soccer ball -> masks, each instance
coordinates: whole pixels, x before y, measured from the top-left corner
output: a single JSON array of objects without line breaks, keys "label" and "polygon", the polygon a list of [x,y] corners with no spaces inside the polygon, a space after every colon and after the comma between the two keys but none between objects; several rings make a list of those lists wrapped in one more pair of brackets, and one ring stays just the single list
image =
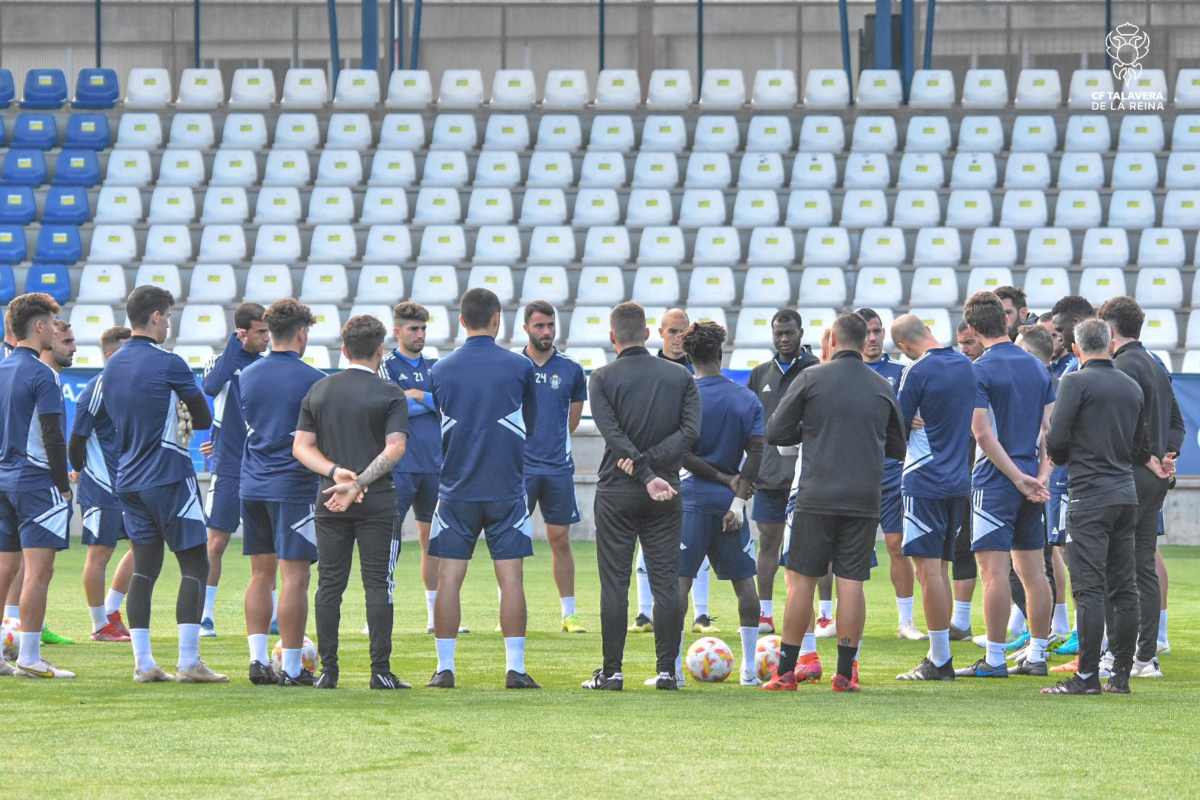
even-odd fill
[{"label": "soccer ball", "polygon": [[[315,644],[305,635],[300,652],[302,669],[311,672],[315,672],[317,668],[318,656]],[[281,638],[276,643],[272,651],[272,661],[274,668],[278,671],[282,671],[283,647]]]},{"label": "soccer ball", "polygon": [[689,647],[686,658],[687,669],[697,680],[705,682],[719,682],[725,680],[732,672],[734,661],[732,650],[721,640],[714,637],[703,637],[695,642]]},{"label": "soccer ball", "polygon": [[10,624],[4,624],[0,629],[0,656],[5,660],[12,661],[16,659],[18,655],[19,648],[15,629]]},{"label": "soccer ball", "polygon": [[759,638],[756,646],[755,659],[755,668],[758,678],[762,681],[767,681],[776,674],[781,654],[781,637],[776,634]]}]

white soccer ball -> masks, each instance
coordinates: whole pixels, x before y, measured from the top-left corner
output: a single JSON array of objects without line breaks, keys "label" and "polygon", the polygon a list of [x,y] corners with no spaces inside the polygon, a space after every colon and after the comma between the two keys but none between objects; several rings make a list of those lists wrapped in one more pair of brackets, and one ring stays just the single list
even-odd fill
[{"label": "white soccer ball", "polygon": [[776,674],[781,654],[781,637],[777,635],[769,635],[758,639],[755,655],[755,667],[756,673],[760,680],[767,681]]},{"label": "white soccer ball", "polygon": [[703,637],[692,644],[687,651],[686,660],[687,669],[697,680],[705,682],[719,682],[724,680],[732,673],[734,662],[733,653],[723,641],[714,637]]},{"label": "white soccer ball", "polygon": [[[318,654],[315,644],[305,635],[300,652],[302,669],[315,673],[318,662]],[[281,638],[276,643],[272,651],[272,661],[274,668],[278,671],[282,671],[283,647]]]},{"label": "white soccer ball", "polygon": [[4,624],[0,629],[0,657],[8,661],[14,661],[18,656],[19,648],[16,631],[10,624]]}]

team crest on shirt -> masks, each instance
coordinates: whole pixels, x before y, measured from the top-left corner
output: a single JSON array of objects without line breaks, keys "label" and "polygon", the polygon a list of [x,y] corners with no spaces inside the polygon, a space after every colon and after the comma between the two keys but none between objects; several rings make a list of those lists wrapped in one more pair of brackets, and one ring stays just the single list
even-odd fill
[{"label": "team crest on shirt", "polygon": [[553,374],[550,378],[550,385],[553,390],[557,391],[561,384],[561,377],[557,374]]}]

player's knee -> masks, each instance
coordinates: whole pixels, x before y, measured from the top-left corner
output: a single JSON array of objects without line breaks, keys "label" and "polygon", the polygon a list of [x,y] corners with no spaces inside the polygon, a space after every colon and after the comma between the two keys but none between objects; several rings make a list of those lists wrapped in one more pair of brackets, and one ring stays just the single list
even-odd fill
[{"label": "player's knee", "polygon": [[885,545],[890,558],[895,559],[904,559],[902,549],[903,536],[896,534],[887,534],[885,537]]}]

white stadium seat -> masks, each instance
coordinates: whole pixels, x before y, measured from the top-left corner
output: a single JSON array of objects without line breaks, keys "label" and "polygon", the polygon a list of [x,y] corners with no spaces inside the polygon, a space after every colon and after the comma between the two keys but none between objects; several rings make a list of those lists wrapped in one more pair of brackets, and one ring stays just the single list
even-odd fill
[{"label": "white stadium seat", "polygon": [[256,237],[253,260],[259,262],[292,264],[300,260],[301,246],[299,232],[295,225],[283,224],[266,224],[259,227]]},{"label": "white stadium seat", "polygon": [[868,190],[850,189],[845,191],[839,224],[846,227],[856,228],[865,227],[878,227],[886,225],[889,217],[886,195],[882,190]]},{"label": "white stadium seat", "polygon": [[736,227],[749,227],[770,226],[778,224],[780,217],[780,211],[776,191],[769,189],[740,189],[735,198],[732,220],[732,224]]},{"label": "white stadium seat", "polygon": [[144,150],[127,150],[117,151],[113,150],[109,156],[104,186],[146,187],[152,184],[152,176],[150,154]]},{"label": "white stadium seat", "polygon": [[234,73],[230,87],[229,108],[242,108],[265,109],[274,105],[276,98],[276,87],[274,77],[270,69],[260,68],[237,68]]},{"label": "white stadium seat", "polygon": [[447,304],[456,303],[460,297],[456,269],[450,266],[421,265],[416,268],[412,277],[411,296],[414,302],[436,304]]},{"label": "white stadium seat", "polygon": [[1100,115],[1074,115],[1069,118],[1065,138],[1064,151],[1069,152],[1094,152],[1101,153],[1110,149],[1111,143],[1110,129],[1107,117]]},{"label": "white stadium seat", "polygon": [[556,305],[567,302],[569,295],[569,287],[565,268],[560,266],[535,266],[531,265],[526,268],[523,279],[521,295],[521,303],[528,303],[534,300],[544,300]]},{"label": "white stadium seat", "polygon": [[649,109],[686,109],[693,101],[695,96],[689,71],[681,69],[656,69],[651,72],[647,93],[646,104]]},{"label": "white stadium seat", "polygon": [[258,174],[257,161],[253,152],[249,150],[239,149],[228,149],[222,148],[217,151],[213,158],[213,166],[210,181],[210,186],[224,186],[247,187],[251,186],[258,182]]},{"label": "white stadium seat", "polygon": [[903,93],[900,75],[897,70],[885,69],[868,69],[861,72],[859,76],[856,103],[860,108],[897,108],[903,100]]},{"label": "white stadium seat", "polygon": [[1102,224],[1102,211],[1098,193],[1093,190],[1064,190],[1059,193],[1055,209],[1054,222],[1056,226],[1074,229],[1098,227]]},{"label": "white stadium seat", "polygon": [[[951,168],[950,188],[955,189],[975,190],[984,189],[989,190],[995,188],[997,181],[997,170],[995,156],[991,153],[976,153],[960,152],[955,155]],[[1019,157],[1018,153],[1009,156],[1010,163]]]},{"label": "white stadium seat", "polygon": [[1159,184],[1159,176],[1156,155],[1150,152],[1119,152],[1114,156],[1112,174],[1112,185],[1114,189],[1155,189]]},{"label": "white stadium seat", "polygon": [[234,302],[237,296],[237,282],[232,264],[224,263],[211,263],[207,264],[198,264],[192,271],[188,295],[189,303],[205,303],[230,304]]},{"label": "white stadium seat", "polygon": [[570,227],[558,225],[539,225],[533,229],[530,235],[530,242],[527,263],[531,265],[560,265],[574,262],[576,254],[575,239]]},{"label": "white stadium seat", "polygon": [[905,152],[946,153],[951,149],[951,133],[948,119],[943,116],[915,116],[910,118],[905,137]]},{"label": "white stadium seat", "polygon": [[430,150],[442,150],[465,151],[476,149],[478,143],[478,135],[474,117],[468,114],[453,113],[455,114],[440,114],[435,118],[432,130],[430,146]]},{"label": "white stadium seat", "polygon": [[588,82],[586,71],[577,69],[552,69],[547,72],[544,89],[543,107],[547,109],[564,110],[580,110],[589,102]]},{"label": "white stadium seat", "polygon": [[1169,190],[1166,195],[1161,223],[1165,227],[1176,227],[1188,230],[1194,230],[1200,226],[1200,214],[1196,212],[1200,207],[1200,191],[1190,190]]},{"label": "white stadium seat", "polygon": [[893,153],[897,148],[898,138],[895,119],[891,117],[881,116],[860,116],[855,121],[851,143],[851,150],[862,152]]},{"label": "white stadium seat", "polygon": [[211,115],[207,113],[182,113],[177,113],[172,117],[168,147],[205,150],[211,149],[215,142],[215,133],[213,121]]},{"label": "white stadium seat", "polygon": [[471,225],[506,224],[512,221],[514,216],[514,208],[510,190],[503,188],[480,187],[473,190],[469,199],[466,222]]},{"label": "white stadium seat", "polygon": [[764,306],[781,301],[782,298],[789,298],[791,294],[791,285],[788,270],[781,266],[763,266],[759,267],[749,267],[744,276],[742,306]]},{"label": "white stadium seat", "polygon": [[859,252],[857,263],[862,267],[879,266],[899,267],[905,263],[907,259],[905,238],[900,228],[877,227],[865,229],[861,234]]},{"label": "white stadium seat", "polygon": [[521,259],[521,238],[517,227],[512,225],[484,225],[479,228],[476,239],[476,245],[473,259],[476,264],[514,264]]},{"label": "white stadium seat", "polygon": [[300,198],[299,189],[295,187],[264,187],[258,192],[255,210],[254,223],[298,223],[302,216],[302,208]]},{"label": "white stadium seat", "polygon": [[803,103],[806,108],[844,109],[849,105],[850,99],[849,81],[845,71],[837,69],[812,69],[807,74],[804,86]]},{"label": "white stadium seat", "polygon": [[1050,162],[1047,154],[1039,152],[1026,152],[1011,154],[1006,162],[1004,184],[1005,189],[1042,190],[1049,188],[1051,184],[1051,173]]},{"label": "white stadium seat", "polygon": [[1017,261],[1017,250],[1015,234],[1012,229],[1005,227],[981,227],[974,232],[969,255],[969,264],[973,267],[1014,267]]},{"label": "white stadium seat", "polygon": [[609,188],[590,188],[579,190],[576,195],[576,203],[573,210],[572,221],[575,226],[617,225],[620,217],[620,205],[616,190]]},{"label": "white stadium seat", "polygon": [[911,229],[938,226],[941,221],[940,203],[937,191],[930,189],[903,189],[897,192],[892,220],[894,226]]},{"label": "white stadium seat", "polygon": [[368,180],[368,186],[410,186],[416,181],[416,173],[415,160],[411,151],[397,150],[377,150],[373,156],[371,170]]},{"label": "white stadium seat", "polygon": [[128,293],[124,268],[118,264],[89,263],[84,266],[80,274],[79,288],[76,298],[78,303],[120,304],[125,302]]},{"label": "white stadium seat", "polygon": [[94,223],[134,223],[140,221],[143,217],[141,194],[135,187],[105,186],[101,188],[97,196]]},{"label": "white stadium seat", "polygon": [[530,157],[525,185],[534,188],[555,187],[564,188],[575,184],[574,164],[570,153],[562,151],[553,151],[535,150]]},{"label": "white stadium seat", "polygon": [[1058,72],[1051,69],[1022,69],[1019,76],[1013,105],[1020,109],[1037,108],[1056,108],[1062,104],[1062,90]]},{"label": "white stadium seat", "polygon": [[828,153],[837,153],[845,150],[845,132],[843,123],[840,117],[817,115],[807,115],[802,120],[798,148],[801,153],[817,152]]},{"label": "white stadium seat", "polygon": [[964,108],[981,108],[992,109],[1005,107],[1009,101],[1007,82],[1004,71],[1000,69],[968,69],[964,80],[961,100]]},{"label": "white stadium seat", "polygon": [[579,117],[574,115],[546,114],[542,117],[539,123],[535,148],[539,150],[560,150],[568,152],[577,152],[582,145],[582,133]]},{"label": "white stadium seat", "polygon": [[155,186],[199,188],[205,181],[204,159],[200,151],[189,149],[172,149],[164,152],[160,161],[160,172]]},{"label": "white stadium seat", "polygon": [[131,264],[138,256],[137,238],[131,225],[111,224],[100,224],[93,228],[90,247],[88,255],[88,261],[103,263]]},{"label": "white stadium seat", "polygon": [[1143,114],[1130,114],[1122,117],[1118,139],[1118,150],[1130,152],[1158,152],[1165,149],[1165,134],[1161,117],[1157,115]]},{"label": "white stadium seat", "polygon": [[833,215],[832,200],[828,191],[820,190],[794,189],[788,197],[786,223],[789,228],[800,229],[819,227],[827,227],[833,224]]},{"label": "white stadium seat", "polygon": [[952,306],[958,304],[959,294],[955,269],[951,267],[937,267],[930,266],[916,268],[913,274],[909,301],[914,305],[937,306]]},{"label": "white stadium seat", "polygon": [[306,186],[310,180],[310,168],[308,154],[302,150],[272,149],[268,154],[264,169],[263,186]]},{"label": "white stadium seat", "polygon": [[178,267],[173,264],[155,264],[144,262],[139,266],[135,275],[134,286],[151,285],[156,286],[172,293],[177,300],[182,297],[182,283]]},{"label": "white stadium seat", "polygon": [[621,114],[601,114],[594,117],[589,131],[588,146],[588,151],[607,151],[621,153],[627,153],[633,150],[635,142],[634,126],[630,116]]},{"label": "white stadium seat", "polygon": [[179,344],[202,344],[215,345],[223,343],[228,334],[226,316],[220,305],[189,303],[184,307],[180,316],[179,331],[176,340]]},{"label": "white stadium seat", "polygon": [[890,308],[899,307],[903,301],[903,286],[900,271],[897,267],[866,267],[858,269],[853,302],[855,307]]},{"label": "white stadium seat", "polygon": [[268,133],[264,116],[259,113],[230,113],[226,118],[222,128],[221,147],[251,150],[258,150],[267,147]]},{"label": "white stadium seat", "polygon": [[181,264],[191,260],[193,255],[192,241],[188,226],[173,224],[151,225],[146,234],[146,240],[143,255],[144,261]]},{"label": "white stadium seat", "polygon": [[417,224],[453,224],[462,221],[462,210],[458,189],[451,187],[431,187],[427,186],[421,188],[417,195],[414,208],[413,222]]},{"label": "white stadium seat", "polygon": [[967,281],[966,294],[967,298],[979,291],[994,291],[999,287],[1013,285],[1013,277],[1011,269],[1004,267],[977,267],[971,269]]},{"label": "white stadium seat", "polygon": [[355,300],[359,303],[390,303],[405,295],[403,274],[398,264],[365,264],[359,271]]},{"label": "white stadium seat", "polygon": [[688,305],[712,305],[731,306],[736,300],[736,288],[732,269],[728,267],[694,267],[689,280],[688,297]]},{"label": "white stadium seat", "polygon": [[1126,231],[1119,228],[1092,228],[1085,231],[1081,252],[1081,263],[1086,267],[1124,267],[1130,263],[1130,249]]},{"label": "white stadium seat", "polygon": [[798,90],[795,73],[789,69],[761,69],[756,72],[752,92],[751,104],[755,109],[768,110],[790,109],[796,105],[798,100]]},{"label": "white stadium seat", "polygon": [[1057,185],[1059,189],[1089,189],[1098,190],[1104,186],[1105,180],[1105,173],[1103,161],[1100,153],[1092,152],[1077,152],[1075,153],[1063,153],[1060,158]]},{"label": "white stadium seat", "polygon": [[747,263],[749,267],[762,266],[789,266],[795,262],[795,240],[790,229],[779,227],[758,227],[751,231],[747,254]]},{"label": "white stadium seat", "polygon": [[[195,217],[195,196],[192,188],[173,186],[157,186],[152,193],[147,221],[152,224],[171,223],[191,223]],[[217,188],[209,191],[215,193],[241,191],[241,190]],[[219,220],[221,221],[242,222],[244,218],[244,207],[243,216],[237,219]]]},{"label": "white stadium seat", "polygon": [[678,161],[674,154],[641,151],[635,160],[631,187],[652,189],[654,188],[665,189],[673,188],[679,184]]},{"label": "white stadium seat", "polygon": [[433,93],[431,80],[427,70],[396,70],[390,74],[385,105],[389,109],[424,109],[433,103]]},{"label": "white stadium seat", "polygon": [[568,214],[566,201],[564,193],[561,189],[539,188],[527,188],[524,193],[519,220],[521,225],[560,225],[566,221]]},{"label": "white stadium seat", "polygon": [[696,230],[694,251],[692,263],[698,266],[722,266],[738,264],[741,260],[741,243],[735,228],[722,226],[706,226]]},{"label": "white stadium seat", "polygon": [[1034,152],[1039,153],[1053,153],[1057,148],[1057,129],[1053,117],[1045,116],[1021,115],[1014,120],[1011,139],[1011,150],[1016,153]]},{"label": "white stadium seat", "polygon": [[176,108],[180,110],[194,109],[207,111],[219,108],[225,101],[224,81],[220,70],[215,68],[185,68],[181,75]]},{"label": "white stadium seat", "polygon": [[1186,256],[1186,248],[1182,231],[1177,228],[1149,228],[1142,231],[1139,240],[1137,263],[1140,268],[1159,268],[1164,267],[1183,268]]},{"label": "white stadium seat", "polygon": [[792,149],[793,141],[791,124],[787,117],[783,116],[763,115],[756,115],[750,118],[747,130],[746,148],[747,152],[763,152],[786,153]]},{"label": "white stadium seat", "polygon": [[1177,70],[1177,75],[1174,94],[1174,103],[1177,108],[1200,108],[1200,69],[1192,68],[1185,68]]},{"label": "white stadium seat", "polygon": [[910,312],[922,320],[935,339],[943,347],[951,345],[955,340],[954,329],[951,324],[948,310],[944,308],[919,308],[913,307]]},{"label": "white stadium seat", "polygon": [[267,305],[277,300],[292,296],[292,282],[291,271],[286,265],[276,264],[254,264],[248,269],[243,297],[244,301]]},{"label": "white stadium seat", "polygon": [[833,266],[846,267],[850,261],[850,243],[848,233],[845,228],[825,227],[827,228],[814,228],[808,231],[805,237],[802,263],[806,266]]},{"label": "white stadium seat", "polygon": [[170,76],[166,68],[134,68],[129,71],[126,87],[124,106],[131,109],[164,109],[170,105],[172,96]]},{"label": "white stadium seat", "polygon": [[662,152],[679,153],[683,151],[687,144],[687,127],[682,117],[673,115],[650,115],[645,118],[642,128],[641,152]]},{"label": "white stadium seat", "polygon": [[1024,288],[1030,307],[1050,308],[1061,298],[1072,293],[1067,270],[1063,267],[1029,267],[1026,272]]},{"label": "white stadium seat", "polygon": [[373,109],[380,103],[381,89],[377,71],[370,69],[356,69],[342,68],[338,72],[334,96],[334,106],[343,109]]},{"label": "white stadium seat", "polygon": [[405,113],[390,113],[381,121],[379,147],[383,150],[419,150],[424,148],[426,143],[424,122],[421,114]]},{"label": "white stadium seat", "polygon": [[320,130],[316,115],[311,113],[283,113],[277,117],[274,132],[273,147],[278,148],[312,151],[320,148]]},{"label": "white stadium seat", "polygon": [[[678,272],[672,267],[640,266],[635,272],[630,300],[643,305],[673,305],[680,300],[680,289]],[[585,302],[594,303],[619,301],[618,297],[623,293],[623,287],[617,288],[616,292],[605,297],[592,290],[588,294]],[[583,276],[581,276],[581,292],[584,284]]]},{"label": "white stadium seat", "polygon": [[343,186],[315,187],[310,193],[309,208],[306,221],[311,224],[351,222],[354,218],[354,206],[353,195],[349,187]]},{"label": "white stadium seat", "polygon": [[609,345],[609,318],[611,308],[603,306],[576,306],[571,316],[567,338],[568,345],[573,347],[584,346],[597,346],[604,347]]},{"label": "white stadium seat", "polygon": [[1004,150],[1004,131],[999,117],[991,116],[965,116],[960,123],[958,134],[958,151],[969,153],[987,153],[996,154]]},{"label": "white stadium seat", "polygon": [[845,305],[847,294],[844,271],[838,267],[805,267],[800,274],[798,305],[831,305],[837,307]]},{"label": "white stadium seat", "polygon": [[202,369],[212,361],[214,354],[214,348],[210,345],[177,345],[170,349],[174,353],[184,359],[190,369],[195,370]]},{"label": "white stadium seat", "polygon": [[69,322],[78,343],[85,345],[99,344],[101,335],[115,324],[113,312],[110,305],[92,305],[81,303],[77,303],[72,306],[69,316]]},{"label": "white stadium seat", "polygon": [[683,227],[700,227],[726,224],[727,217],[723,191],[716,189],[690,189],[685,189],[681,202],[678,224]]},{"label": "white stadium seat", "polygon": [[961,241],[958,230],[951,228],[926,228],[918,231],[913,253],[913,266],[958,266],[962,261]]},{"label": "white stadium seat", "polygon": [[880,153],[851,152],[846,159],[843,180],[843,187],[847,189],[885,189],[891,184],[888,156]]},{"label": "white stadium seat", "polygon": [[292,67],[285,73],[281,103],[283,108],[319,108],[325,105],[329,99],[328,86],[324,69],[302,68]]},{"label": "white stadium seat", "polygon": [[[804,334],[802,338],[802,344],[819,347],[825,330],[832,326],[838,315],[835,309],[827,307],[814,308],[810,307],[800,307],[795,309],[800,315],[804,325]],[[770,330],[768,325],[768,336]]]},{"label": "white stadium seat", "polygon": [[408,228],[402,225],[377,224],[372,226],[368,232],[362,260],[364,264],[379,263],[406,263],[412,259],[412,243]]},{"label": "white stadium seat", "polygon": [[1091,109],[1094,102],[1101,101],[1107,102],[1108,95],[1114,88],[1112,73],[1106,69],[1078,69],[1073,72],[1069,88],[1068,105],[1071,109],[1084,110]]},{"label": "white stadium seat", "polygon": [[1145,308],[1159,308],[1180,309],[1183,304],[1183,288],[1180,270],[1172,267],[1162,268],[1142,268],[1138,270],[1134,295],[1139,305]]},{"label": "white stadium seat", "polygon": [[596,108],[628,110],[635,108],[641,104],[642,97],[639,77],[636,70],[628,69],[602,69],[598,74],[596,86],[595,102]]},{"label": "white stadium seat", "polygon": [[582,264],[616,265],[630,262],[631,247],[627,229],[622,226],[593,226],[587,231],[582,259]]},{"label": "white stadium seat", "polygon": [[438,94],[438,107],[450,109],[474,109],[482,105],[484,98],[483,78],[479,70],[471,69],[450,69],[443,72]]},{"label": "white stadium seat", "polygon": [[[313,344],[319,347],[336,344],[340,337],[341,321],[336,305],[328,304],[312,304],[310,310],[315,322],[309,330],[309,350],[313,350]],[[328,353],[325,353],[325,364],[328,365]]]},{"label": "white stadium seat", "polygon": [[1147,349],[1154,350],[1158,349],[1173,350],[1179,347],[1179,337],[1178,326],[1175,311],[1171,309],[1150,308],[1145,310],[1145,318],[1141,338],[1142,343]]},{"label": "white stadium seat", "polygon": [[731,110],[741,108],[746,102],[746,90],[744,78],[740,69],[706,69],[702,79],[700,101],[701,105],[709,109],[722,110]]},{"label": "white stadium seat", "polygon": [[1022,230],[1046,226],[1048,219],[1048,210],[1045,195],[1040,189],[1011,189],[1005,193],[1000,216],[1000,226]]},{"label": "white stadium seat", "polygon": [[1074,247],[1070,231],[1065,228],[1053,228],[1047,227],[1029,231],[1026,242],[1025,265],[1032,267],[1065,267],[1074,263]]},{"label": "white stadium seat", "polygon": [[471,268],[467,283],[467,289],[478,288],[488,289],[496,294],[501,304],[507,305],[514,301],[514,287],[512,270],[509,266],[497,265],[476,265]]},{"label": "white stadium seat", "polygon": [[909,105],[914,108],[926,108],[949,109],[955,104],[955,80],[951,70],[929,70],[919,69],[914,72],[910,88]]},{"label": "white stadium seat", "polygon": [[1109,299],[1126,294],[1125,276],[1122,269],[1117,267],[1085,267],[1081,274],[1078,293],[1088,300],[1094,307],[1098,307]]},{"label": "white stadium seat", "polygon": [[247,248],[244,227],[239,224],[217,224],[205,226],[202,231],[197,259],[198,263],[239,263],[246,260]]},{"label": "white stadium seat", "polygon": [[640,188],[632,190],[629,194],[627,202],[625,224],[631,227],[636,227],[662,225],[670,225],[673,221],[673,214],[670,193],[667,189],[648,189]]},{"label": "white stadium seat", "polygon": [[530,143],[530,133],[527,119],[524,115],[510,114],[494,114],[489,117],[485,130],[483,150],[528,150]]}]

